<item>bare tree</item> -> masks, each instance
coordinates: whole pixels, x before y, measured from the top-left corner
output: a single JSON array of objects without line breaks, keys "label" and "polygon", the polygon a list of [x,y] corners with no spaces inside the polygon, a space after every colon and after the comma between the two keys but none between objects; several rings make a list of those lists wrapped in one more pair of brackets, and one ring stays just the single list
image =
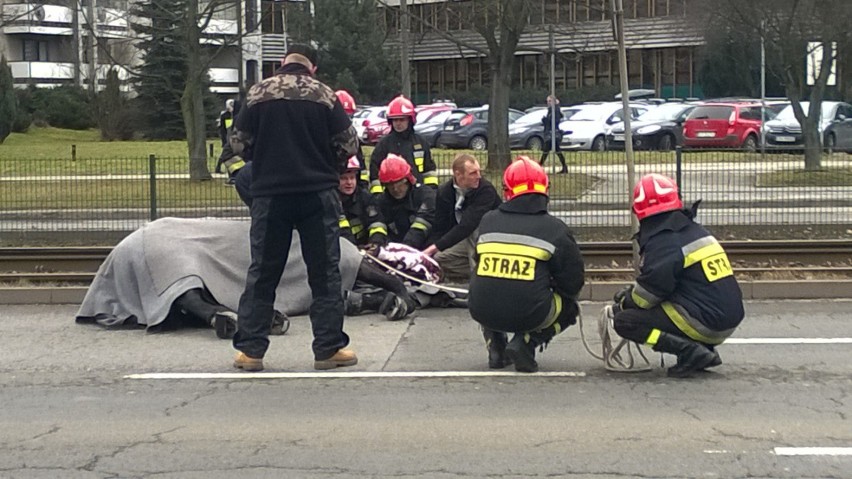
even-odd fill
[{"label": "bare tree", "polygon": [[[741,31],[764,40],[766,55],[766,67],[781,80],[798,122],[802,127],[805,149],[805,170],[815,170],[820,168],[823,142],[819,130],[820,106],[826,94],[829,78],[836,73],[833,68],[837,61],[839,52],[848,52],[852,44],[852,31],[847,24],[852,12],[852,3],[847,0],[751,0],[747,2],[740,0],[713,0],[705,11],[711,12],[705,24],[712,28],[727,28]],[[807,57],[817,56],[816,63],[820,67],[809,72]],[[809,100],[808,111],[803,110],[802,101]]]},{"label": "bare tree", "polygon": [[[414,14],[409,10],[404,13],[413,20],[428,27],[432,32],[457,45],[460,51],[472,53],[487,58],[490,71],[491,88],[489,106],[488,141],[488,162],[487,169],[491,171],[502,171],[511,161],[508,139],[508,119],[509,95],[513,79],[515,55],[521,37],[527,27],[531,0],[478,0],[474,2],[447,2],[441,6],[465,24],[470,25],[471,29],[463,32],[450,32]],[[385,7],[391,8],[386,2],[380,1]]]}]

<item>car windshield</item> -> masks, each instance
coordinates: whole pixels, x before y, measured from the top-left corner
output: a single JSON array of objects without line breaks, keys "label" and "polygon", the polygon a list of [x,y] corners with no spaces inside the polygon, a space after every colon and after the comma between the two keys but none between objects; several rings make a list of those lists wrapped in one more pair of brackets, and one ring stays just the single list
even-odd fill
[{"label": "car windshield", "polygon": [[[426,114],[423,119],[418,114],[417,124],[430,123],[443,123],[450,115],[452,111],[450,110],[444,110],[442,111],[429,111],[427,116]],[[428,112],[420,112],[423,114]]]},{"label": "car windshield", "polygon": [[538,110],[525,114],[516,120],[513,124],[516,125],[523,125],[540,123],[542,119],[546,114],[548,110],[541,109],[543,110]]},{"label": "car windshield", "polygon": [[730,106],[698,106],[689,116],[690,119],[721,119],[728,120],[734,108]]},{"label": "car windshield", "polygon": [[[774,119],[783,122],[797,122],[792,105],[790,105],[783,109]],[[828,104],[823,104],[821,110],[821,116],[822,120],[831,120],[833,117],[832,108]],[[809,102],[801,102],[801,106],[805,114],[807,114],[809,107]]]},{"label": "car windshield", "polygon": [[368,109],[362,109],[364,110],[359,110],[355,113],[353,114],[353,118],[366,118],[370,116],[372,110]]},{"label": "car windshield", "polygon": [[650,110],[637,118],[637,121],[647,122],[660,121],[673,121],[686,109],[690,108],[690,106],[681,104],[664,104]]},{"label": "car windshield", "polygon": [[599,120],[602,116],[610,114],[611,110],[604,105],[596,105],[587,107],[580,108],[578,112],[570,117],[570,121],[592,121]]}]

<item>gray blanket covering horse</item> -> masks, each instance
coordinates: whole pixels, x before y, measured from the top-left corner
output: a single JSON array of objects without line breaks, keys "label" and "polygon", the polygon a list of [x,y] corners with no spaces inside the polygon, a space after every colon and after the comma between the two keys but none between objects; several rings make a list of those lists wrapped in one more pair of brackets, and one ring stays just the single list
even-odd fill
[{"label": "gray blanket covering horse", "polygon": [[[206,288],[219,303],[236,312],[250,262],[249,239],[250,222],[245,220],[164,218],[152,222],[131,233],[115,247],[101,266],[76,315],[77,322],[96,322],[105,326],[115,326],[135,323],[149,327],[157,325],[165,319],[174,300],[192,288]],[[295,231],[286,268],[276,292],[275,309],[291,316],[307,314],[311,300],[306,268],[301,252],[299,234]],[[343,290],[353,288],[362,257],[356,247],[347,241],[341,239],[341,257],[340,266]]]}]

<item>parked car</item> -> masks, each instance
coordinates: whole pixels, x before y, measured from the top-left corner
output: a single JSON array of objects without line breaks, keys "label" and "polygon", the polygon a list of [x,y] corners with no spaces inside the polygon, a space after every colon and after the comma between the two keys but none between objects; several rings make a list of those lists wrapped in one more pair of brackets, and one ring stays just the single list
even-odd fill
[{"label": "parked car", "polygon": [[[414,128],[415,132],[419,135],[433,148],[437,145],[437,141],[444,128],[445,121],[450,117],[452,110],[433,110],[418,114]],[[421,120],[421,114],[423,115]]]},{"label": "parked car", "polygon": [[[559,127],[564,133],[562,144],[562,149],[581,149],[597,151],[603,151],[606,147],[606,130],[609,126],[622,121],[622,111],[623,107],[621,102],[609,102],[605,103],[584,104],[575,106],[580,109],[570,118],[560,123]],[[631,118],[637,118],[655,106],[643,104],[630,104],[630,110]]]},{"label": "parked car", "polygon": [[[475,150],[486,150],[488,143],[488,126],[489,106],[453,110],[445,122],[444,127],[437,141],[439,147],[458,148],[469,148]],[[509,109],[509,125],[525,114],[521,111]]]},{"label": "parked car", "polygon": [[[510,148],[516,149],[542,150],[544,139],[544,127],[541,120],[547,115],[547,108],[535,108],[519,118],[509,126],[509,138]],[[573,114],[579,111],[579,108],[569,107],[561,107],[561,111],[563,116],[563,121],[570,118]]]},{"label": "parked car", "polygon": [[[821,105],[821,113],[818,128],[823,146],[828,150],[852,151],[852,105],[847,103],[832,101],[824,101]],[[788,106],[777,115],[773,120],[766,122],[765,128],[766,144],[772,147],[782,149],[802,149],[804,145],[802,129],[794,114],[792,106]],[[810,106],[810,102],[802,102],[801,105],[806,115]]]},{"label": "parked car", "polygon": [[353,115],[352,121],[359,139],[366,144],[376,144],[381,138],[389,133],[391,128],[386,117],[386,107],[382,106],[376,106],[374,107],[366,107]]},{"label": "parked car", "polygon": [[714,148],[741,148],[747,151],[755,151],[758,146],[758,140],[762,123],[761,118],[761,105],[757,103],[706,103],[696,107],[690,114],[684,124],[683,133],[685,147]]},{"label": "parked car", "polygon": [[[683,144],[683,125],[690,112],[694,109],[696,105],[685,103],[666,103],[646,112],[631,123],[632,141],[634,149],[645,150],[655,149],[665,151],[671,150],[675,147]],[[624,123],[620,122],[612,126],[607,135],[607,149],[624,149],[625,133]]]}]

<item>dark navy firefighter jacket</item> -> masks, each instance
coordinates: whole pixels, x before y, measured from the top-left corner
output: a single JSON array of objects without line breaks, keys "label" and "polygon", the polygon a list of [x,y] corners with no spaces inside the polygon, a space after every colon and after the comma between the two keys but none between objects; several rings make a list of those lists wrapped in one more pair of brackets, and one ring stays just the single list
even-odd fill
[{"label": "dark navy firefighter jacket", "polygon": [[694,340],[709,344],[719,344],[729,337],[744,317],[742,294],[725,251],[715,237],[693,220],[697,211],[697,202],[691,210],[678,210],[655,215],[642,219],[637,237],[640,249],[640,273],[636,279],[632,293],[625,298],[624,307],[650,309],[659,305],[678,328]]},{"label": "dark navy firefighter jacket", "polygon": [[506,332],[528,332],[540,327],[550,314],[555,292],[560,296],[564,307],[573,307],[584,283],[584,264],[578,247],[570,231],[565,223],[547,213],[547,196],[527,193],[502,204],[496,209],[485,214],[480,225],[476,254],[477,268],[471,279],[468,302],[472,318],[489,329]]}]

